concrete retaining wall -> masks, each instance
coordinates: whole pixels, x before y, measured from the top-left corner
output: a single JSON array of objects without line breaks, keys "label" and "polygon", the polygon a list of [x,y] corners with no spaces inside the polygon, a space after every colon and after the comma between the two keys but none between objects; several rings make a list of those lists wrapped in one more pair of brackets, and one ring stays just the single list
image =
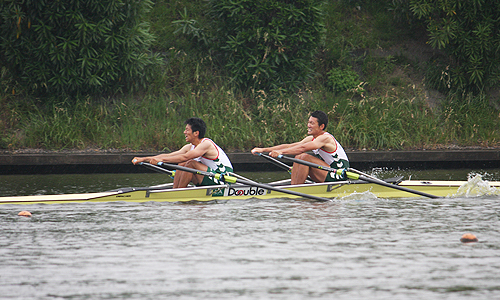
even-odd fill
[{"label": "concrete retaining wall", "polygon": [[[132,165],[131,161],[134,156],[144,156],[155,155],[155,153],[105,152],[61,152],[39,153],[6,153],[0,154],[0,174],[40,174],[63,173],[123,173],[130,172],[135,173],[152,172],[146,168]],[[347,151],[352,167],[358,169],[369,169],[377,167],[427,169],[474,168],[500,168],[500,149],[486,149],[482,150],[430,150],[408,151]],[[269,163],[266,159],[246,153],[227,153],[233,163],[236,171],[257,171],[280,170],[273,164]]]}]

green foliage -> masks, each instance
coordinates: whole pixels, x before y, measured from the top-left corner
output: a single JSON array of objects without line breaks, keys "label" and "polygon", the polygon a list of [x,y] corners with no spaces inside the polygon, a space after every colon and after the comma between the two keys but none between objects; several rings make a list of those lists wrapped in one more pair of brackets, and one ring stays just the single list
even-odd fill
[{"label": "green foliage", "polygon": [[[375,49],[386,49],[391,47],[403,40],[408,38],[408,33],[405,26],[397,26],[388,10],[388,3],[372,0],[358,1],[341,0],[343,1],[330,1],[324,7],[326,34],[325,42],[317,58],[315,69],[318,75],[316,79],[321,82],[328,78],[328,71],[339,66],[349,66],[360,74],[362,80],[372,86],[372,78],[379,78],[378,73],[369,73],[375,68],[367,65],[376,63],[371,52]],[[329,82],[323,82],[327,87]]]},{"label": "green foliage", "polygon": [[389,5],[388,11],[392,12],[393,17],[396,22],[404,26],[408,26],[412,29],[414,29],[415,25],[418,21],[414,16],[411,10],[409,0],[392,0]]},{"label": "green foliage", "polygon": [[[214,40],[216,27],[208,25],[205,0],[174,1],[170,0],[158,0],[149,14],[153,31],[160,38],[152,43],[154,49],[166,57],[168,62],[156,75],[141,95],[128,93],[107,97],[98,96],[86,97],[76,96],[37,98],[12,93],[12,86],[17,83],[6,71],[5,64],[11,61],[1,59],[0,65],[0,149],[41,148],[54,150],[95,148],[102,149],[165,151],[178,150],[185,142],[182,123],[185,119],[194,116],[202,117],[208,124],[207,136],[212,138],[227,151],[247,151],[256,146],[267,146],[298,141],[306,135],[306,121],[310,112],[318,109],[328,112],[330,120],[328,128],[347,149],[402,149],[444,147],[454,144],[460,146],[500,146],[500,117],[497,111],[488,106],[488,100],[479,96],[459,101],[450,96],[442,106],[438,94],[428,93],[422,83],[422,70],[430,70],[426,77],[442,77],[443,90],[447,84],[453,84],[451,71],[444,55],[441,61],[431,60],[428,68],[420,56],[408,55],[405,45],[415,45],[418,41],[406,44],[406,36],[384,16],[384,6],[377,0],[329,1],[324,3],[326,39],[319,52],[312,51],[315,55],[315,79],[304,82],[301,91],[285,93],[270,93],[261,89],[240,90],[232,87],[229,77],[219,63],[222,57],[212,46],[225,46],[225,39]],[[348,84],[342,81],[355,75],[350,70],[356,70],[360,80],[367,83],[362,97],[332,90],[335,82],[343,82],[344,87],[334,87],[342,91]],[[401,12],[409,10],[409,0],[398,0],[408,4]],[[254,48],[241,50],[252,54]],[[272,5],[271,0],[261,5]],[[27,32],[23,29],[20,38]]]},{"label": "green foliage", "polygon": [[317,0],[305,0],[289,1],[267,0],[211,0],[211,13],[217,24],[218,51],[224,52],[226,56],[226,66],[231,72],[233,81],[241,87],[246,88],[273,90],[295,90],[312,75],[312,61],[315,51],[322,41],[324,27],[320,5],[323,1]]},{"label": "green foliage", "polygon": [[203,45],[208,46],[209,45],[208,36],[197,20],[189,18],[186,8],[184,8],[184,12],[180,12],[181,20],[176,20],[172,22],[176,28],[173,34],[178,34],[182,33],[184,35],[191,37],[195,42],[199,42]]},{"label": "green foliage", "polygon": [[436,86],[447,87],[448,91],[457,91],[461,93],[473,92],[478,93],[489,87],[496,86],[500,80],[500,1],[474,0],[469,1],[455,0],[410,0],[411,11],[419,18],[426,21],[430,44],[433,48],[442,49],[452,56],[453,60],[447,63],[441,63],[441,69],[439,73],[449,73],[449,79],[436,75],[433,77],[449,81],[445,84],[433,84]]},{"label": "green foliage", "polygon": [[[207,24],[208,22],[205,12],[207,7],[206,0],[175,1],[171,0],[157,0],[149,14],[149,18],[151,23],[151,30],[156,38],[153,44],[154,51],[163,52],[173,49],[184,51],[192,55],[199,54],[200,50],[198,47],[202,44],[194,38],[195,34],[189,36],[188,28],[182,28],[179,32],[179,28],[185,26],[191,26],[204,32],[209,28]],[[182,34],[183,31],[187,34]]]},{"label": "green foliage", "polygon": [[14,78],[29,92],[44,94],[61,94],[115,92],[120,89],[143,86],[151,78],[153,64],[160,63],[159,58],[151,54],[148,49],[154,37],[149,33],[149,24],[143,20],[152,4],[150,0],[141,1],[125,0],[95,0],[87,1],[3,0],[0,6],[0,57]]},{"label": "green foliage", "polygon": [[367,82],[368,86],[367,90],[373,93],[377,94],[386,92],[389,88],[387,84],[390,76],[394,71],[396,67],[396,59],[393,55],[381,56],[367,55],[363,61],[362,70],[363,74],[366,74],[363,79]]},{"label": "green foliage", "polygon": [[328,73],[328,84],[336,94],[348,91],[353,91],[357,94],[361,94],[364,90],[362,86],[362,82],[359,80],[359,76],[356,72],[351,69],[345,68],[332,68]]}]

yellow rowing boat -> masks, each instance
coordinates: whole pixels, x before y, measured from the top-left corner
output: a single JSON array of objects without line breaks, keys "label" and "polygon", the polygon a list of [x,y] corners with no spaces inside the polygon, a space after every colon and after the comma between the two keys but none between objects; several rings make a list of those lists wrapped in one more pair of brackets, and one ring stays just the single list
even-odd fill
[{"label": "yellow rowing boat", "polygon": [[[226,184],[222,185],[173,189],[169,185],[135,188],[126,188],[103,192],[74,194],[42,195],[0,197],[0,204],[41,204],[99,202],[147,202],[151,201],[158,202],[183,202],[198,201],[202,202],[236,200],[259,199],[277,199],[281,198],[298,199],[306,199],[303,197],[291,194],[289,191],[331,199],[344,199],[349,197],[366,198],[412,198],[421,196],[405,191],[374,183],[349,180],[331,183],[312,183],[297,185],[287,185],[282,182],[272,183],[267,186],[273,186],[272,190],[253,185],[239,184]],[[393,180],[391,185],[395,185],[416,191],[442,197],[452,197],[490,195],[500,195],[500,182],[492,182],[484,181],[478,176],[468,181],[443,181]]]}]

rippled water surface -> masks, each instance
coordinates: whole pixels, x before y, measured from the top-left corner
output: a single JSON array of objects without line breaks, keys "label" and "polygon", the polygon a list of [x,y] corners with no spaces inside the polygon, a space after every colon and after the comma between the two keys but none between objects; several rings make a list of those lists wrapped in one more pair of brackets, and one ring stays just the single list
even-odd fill
[{"label": "rippled water surface", "polygon": [[[0,298],[5,299],[500,299],[500,196],[483,196],[471,198],[426,199],[420,198],[394,200],[380,199],[337,200],[327,203],[281,199],[236,201],[213,204],[132,203],[105,203],[30,205],[0,205]],[[163,179],[155,174],[111,175],[97,175],[52,177],[0,176],[3,196],[24,189],[24,194],[39,193],[97,191],[124,186],[141,186],[145,176],[150,184],[162,183]],[[460,243],[460,237],[467,232],[475,234],[480,242],[466,244]],[[455,177],[444,171],[433,175],[432,179],[460,179],[439,177]],[[32,218],[17,216],[20,210],[30,210]],[[262,174],[263,181],[276,175]],[[497,170],[488,176],[498,176]]]}]

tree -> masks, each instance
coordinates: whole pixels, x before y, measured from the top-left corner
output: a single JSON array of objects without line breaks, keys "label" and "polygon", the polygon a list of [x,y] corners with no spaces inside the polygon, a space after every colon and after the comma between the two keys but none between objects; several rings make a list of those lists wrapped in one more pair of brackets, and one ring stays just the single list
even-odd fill
[{"label": "tree", "polygon": [[148,0],[139,1],[127,0],[80,0],[62,1],[40,0],[0,0],[0,58],[14,79],[29,92],[40,94],[65,94],[115,92],[117,89],[147,80],[148,69],[159,59],[148,51],[153,37],[149,32],[149,24],[144,21],[145,15],[152,6],[152,1]]},{"label": "tree", "polygon": [[295,89],[312,75],[312,59],[322,39],[324,28],[320,6],[323,1],[313,0],[210,0],[212,17],[217,23],[218,50],[225,54],[226,66],[229,70],[235,83],[243,87],[270,90]]},{"label": "tree", "polygon": [[436,76],[442,81],[441,85],[452,91],[471,92],[476,93],[481,92],[486,88],[497,86],[500,81],[500,1],[486,0],[410,0],[410,7],[415,16],[427,23],[427,29],[429,36],[429,43],[433,48],[442,49],[452,57],[452,64],[442,64],[440,72],[447,76]]}]

